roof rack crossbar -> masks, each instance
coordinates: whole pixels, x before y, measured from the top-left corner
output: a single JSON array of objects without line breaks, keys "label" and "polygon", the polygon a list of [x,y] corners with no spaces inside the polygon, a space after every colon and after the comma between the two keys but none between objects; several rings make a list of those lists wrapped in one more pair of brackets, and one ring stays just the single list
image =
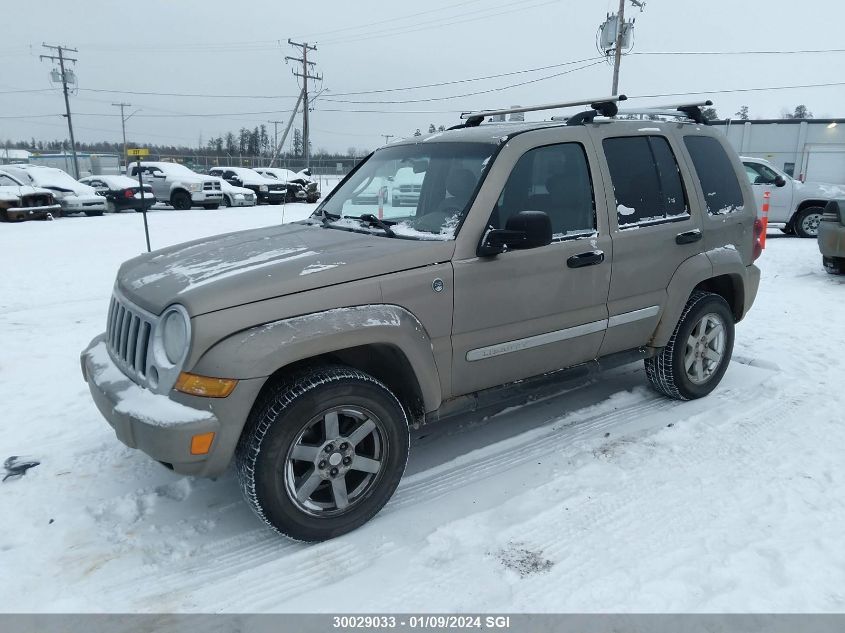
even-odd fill
[{"label": "roof rack crossbar", "polygon": [[465,112],[460,115],[460,119],[465,119],[465,123],[457,127],[474,127],[479,125],[485,118],[500,115],[557,109],[582,105],[589,105],[595,109],[609,109],[611,105],[615,108],[616,101],[622,101],[628,98],[624,95],[614,95],[595,99],[587,99],[569,102],[553,103],[531,106],[517,107],[495,110],[472,112]]},{"label": "roof rack crossbar", "polygon": [[625,109],[619,111],[619,114],[639,114],[669,116],[685,116],[697,123],[702,124],[708,124],[708,120],[703,117],[702,107],[712,106],[713,102],[709,100],[697,102],[673,104],[643,108]]}]

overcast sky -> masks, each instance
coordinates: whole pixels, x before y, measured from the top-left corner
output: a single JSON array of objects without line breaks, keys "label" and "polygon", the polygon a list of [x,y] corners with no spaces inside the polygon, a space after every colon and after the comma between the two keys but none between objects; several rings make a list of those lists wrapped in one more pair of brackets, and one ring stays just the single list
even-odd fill
[{"label": "overcast sky", "polygon": [[[488,0],[412,3],[381,0],[283,2],[279,0],[146,0],[132,3],[101,0],[32,0],[3,3],[0,20],[4,26],[0,49],[0,140],[67,138],[62,96],[49,82],[50,63],[39,61],[42,41],[77,48],[79,93],[71,98],[77,140],[120,140],[120,120],[113,102],[131,102],[127,133],[130,140],[193,145],[231,130],[288,118],[300,88],[283,57],[297,54],[287,43],[288,37],[317,44],[316,71],[324,77],[311,119],[313,148],[345,151],[350,147],[372,149],[384,143],[381,134],[407,136],[430,123],[453,125],[463,110],[596,97],[610,93],[612,66],[595,60],[563,66],[559,64],[596,57],[596,29],[619,0]],[[647,55],[653,52],[843,49],[839,3],[829,0],[738,2],[734,0],[649,0],[643,13],[628,4],[627,14],[636,17],[634,53],[623,58],[620,91],[631,96],[705,91],[723,117],[730,116],[746,103],[753,118],[779,117],[782,110],[804,102],[816,116],[844,116],[845,86],[718,94],[707,91],[845,82],[845,53],[758,55]],[[350,93],[450,82],[556,65],[544,70],[420,89],[341,96]],[[101,91],[241,95],[236,98],[158,96]],[[628,103],[658,104],[679,98],[664,97]],[[426,100],[408,103],[351,103]]]}]

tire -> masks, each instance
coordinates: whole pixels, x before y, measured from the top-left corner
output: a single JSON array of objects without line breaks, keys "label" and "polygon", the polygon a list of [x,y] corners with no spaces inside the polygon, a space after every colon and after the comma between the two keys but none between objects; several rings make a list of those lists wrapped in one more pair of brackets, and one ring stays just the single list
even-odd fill
[{"label": "tire", "polygon": [[823,257],[823,265],[825,269],[829,274],[838,275],[845,275],[845,258],[833,257]]},{"label": "tire", "polygon": [[206,210],[215,210],[219,208],[221,204],[217,203],[213,204],[203,205]]},{"label": "tire", "polygon": [[226,207],[233,207],[231,198],[228,195],[224,195],[223,204]]},{"label": "tire", "polygon": [[[690,400],[706,396],[719,384],[730,362],[734,341],[734,318],[726,301],[720,295],[696,290],[691,296],[667,345],[658,355],[645,360],[646,374],[653,387],[659,392],[673,399]],[[717,334],[700,349],[689,345],[693,335],[711,336],[717,324],[721,326],[721,335]],[[708,351],[719,356],[718,362],[698,355]],[[695,361],[688,372],[686,361],[691,357],[700,359]],[[703,342],[698,337],[697,344]]]},{"label": "tire", "polygon": [[796,235],[802,238],[816,238],[818,233],[818,226],[825,209],[821,207],[808,207],[797,212],[790,223]]},{"label": "tire", "polygon": [[[236,450],[237,473],[243,494],[254,512],[266,523],[281,534],[297,540],[310,542],[327,540],[356,529],[377,514],[393,494],[405,469],[409,448],[409,428],[406,413],[396,396],[383,384],[368,374],[343,366],[316,367],[275,386],[254,406]],[[338,498],[341,489],[349,496]]]},{"label": "tire", "polygon": [[100,211],[84,211],[84,214],[88,217],[98,217],[103,215],[103,210],[98,210]]},{"label": "tire", "polygon": [[190,195],[186,191],[178,190],[171,195],[170,203],[176,210],[189,210],[192,206],[192,201]]}]

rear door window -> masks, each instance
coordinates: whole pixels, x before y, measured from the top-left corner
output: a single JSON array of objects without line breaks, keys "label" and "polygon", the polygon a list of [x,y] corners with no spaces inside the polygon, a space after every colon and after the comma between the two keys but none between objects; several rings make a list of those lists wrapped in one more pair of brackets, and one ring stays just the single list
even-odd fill
[{"label": "rear door window", "polygon": [[719,215],[743,209],[744,202],[741,188],[732,164],[724,148],[717,139],[705,136],[689,135],[684,137],[684,142],[688,150],[701,185],[707,210],[710,215]]},{"label": "rear door window", "polygon": [[622,228],[686,218],[689,214],[687,200],[677,162],[667,140],[662,136],[609,137],[602,142],[610,173],[616,200],[618,226]]}]

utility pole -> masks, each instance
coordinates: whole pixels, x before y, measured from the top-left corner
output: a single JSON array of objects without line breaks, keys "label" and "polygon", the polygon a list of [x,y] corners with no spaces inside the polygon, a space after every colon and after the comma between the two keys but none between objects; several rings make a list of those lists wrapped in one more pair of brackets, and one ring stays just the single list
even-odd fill
[{"label": "utility pole", "polygon": [[71,77],[71,83],[76,83],[75,75],[69,70],[65,71],[65,61],[76,63],[78,59],[64,56],[66,52],[78,53],[78,50],[60,45],[48,45],[44,43],[41,45],[48,50],[57,51],[57,55],[40,55],[40,60],[49,59],[54,62],[58,61],[59,65],[60,80],[62,84],[71,146],[71,150],[73,159],[74,176],[77,180],[80,177],[72,124],[68,90],[69,76]]},{"label": "utility pole", "polygon": [[381,134],[381,136],[383,136],[385,140],[385,143],[383,144],[387,145],[389,143],[389,139],[394,137],[394,135],[390,134]]},{"label": "utility pole", "polygon": [[294,76],[302,78],[303,82],[302,88],[303,110],[303,143],[306,168],[310,167],[310,155],[309,112],[310,104],[308,96],[308,80],[311,79],[318,81],[322,80],[322,76],[310,74],[310,70],[317,65],[313,62],[309,62],[307,56],[309,51],[317,51],[316,46],[309,45],[307,42],[301,43],[294,42],[288,38],[288,43],[295,48],[300,48],[302,56],[301,58],[286,56],[285,60],[297,62],[302,65],[302,73],[293,71]]},{"label": "utility pole", "polygon": [[278,145],[278,126],[283,123],[282,121],[272,120],[267,122],[274,124],[274,141],[273,145],[274,149],[275,154],[275,149]]},{"label": "utility pole", "polygon": [[126,136],[125,125],[126,119],[124,115],[124,108],[132,106],[130,103],[119,102],[121,103],[112,103],[111,105],[116,107],[120,107],[121,115],[122,132],[123,144],[123,150],[124,168],[128,167],[128,158],[126,152]]},{"label": "utility pole", "polygon": [[611,94],[614,95],[618,94],[619,75],[622,55],[622,46],[623,42],[625,25],[624,20],[625,0],[620,0],[619,5],[617,25],[617,33],[614,57],[614,64],[612,86]]},{"label": "utility pole", "polygon": [[629,1],[642,12],[646,4],[643,0],[619,0],[618,14],[614,15],[609,14],[606,21],[600,27],[600,37],[601,43],[598,48],[608,57],[612,48],[614,56],[612,90],[612,95],[617,95],[619,91],[619,79],[623,47],[628,46],[630,51],[633,40],[634,19],[626,24],[625,17],[625,3]]}]

